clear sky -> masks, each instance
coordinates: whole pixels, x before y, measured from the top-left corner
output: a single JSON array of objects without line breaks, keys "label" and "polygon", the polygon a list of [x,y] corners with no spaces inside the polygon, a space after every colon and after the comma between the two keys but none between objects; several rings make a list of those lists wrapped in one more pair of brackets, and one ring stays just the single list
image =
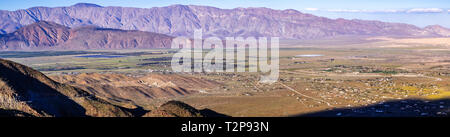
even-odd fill
[{"label": "clear sky", "polygon": [[450,27],[450,0],[0,0],[0,10],[11,10],[24,9],[37,6],[55,7],[64,6],[69,6],[80,2],[89,3],[94,3],[103,6],[112,6],[135,7],[146,8],[166,6],[175,4],[194,5],[201,5],[212,6],[222,8],[251,7],[266,7],[274,9],[294,9],[311,14],[333,18],[359,19],[374,20],[378,20],[392,22],[400,22],[413,24],[422,27],[428,25],[438,24],[443,26]]}]

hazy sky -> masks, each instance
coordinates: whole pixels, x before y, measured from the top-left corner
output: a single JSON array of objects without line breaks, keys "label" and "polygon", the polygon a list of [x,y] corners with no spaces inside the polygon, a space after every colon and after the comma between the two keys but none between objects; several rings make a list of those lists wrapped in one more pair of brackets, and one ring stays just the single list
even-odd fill
[{"label": "hazy sky", "polygon": [[276,9],[294,9],[311,14],[333,18],[359,19],[372,20],[378,20],[392,22],[399,22],[413,24],[422,27],[428,25],[438,24],[450,28],[450,0],[0,0],[0,10],[11,10],[24,9],[36,6],[56,7],[61,6],[67,6],[82,2],[89,3],[94,3],[103,6],[114,6],[135,7],[146,8],[166,6],[175,4],[194,5],[204,5],[222,8],[251,7],[266,7]]}]

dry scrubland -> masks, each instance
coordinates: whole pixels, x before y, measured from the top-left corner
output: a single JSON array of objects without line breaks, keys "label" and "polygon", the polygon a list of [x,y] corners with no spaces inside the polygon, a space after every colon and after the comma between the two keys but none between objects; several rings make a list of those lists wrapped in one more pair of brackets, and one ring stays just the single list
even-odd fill
[{"label": "dry scrubland", "polygon": [[[83,89],[105,100],[125,107],[136,105],[142,106],[146,109],[153,109],[170,100],[179,100],[200,109],[208,108],[217,112],[232,116],[293,116],[329,110],[346,109],[345,113],[354,113],[372,115],[390,115],[395,112],[407,116],[447,116],[450,104],[446,101],[435,101],[450,98],[450,38],[398,39],[377,37],[350,41],[346,39],[332,42],[308,41],[282,41],[280,52],[280,81],[271,85],[258,83],[260,74],[254,73],[171,73],[170,58],[172,54],[170,50],[158,49],[153,50],[89,51],[85,54],[69,55],[24,57],[7,58],[41,71],[56,81]],[[122,55],[126,57],[108,58],[85,58],[76,56],[95,55],[99,54]],[[323,55],[315,57],[296,57],[296,55],[308,55],[310,54]],[[400,105],[391,105],[389,101],[401,101]],[[346,115],[340,112],[332,112],[332,116]]]}]

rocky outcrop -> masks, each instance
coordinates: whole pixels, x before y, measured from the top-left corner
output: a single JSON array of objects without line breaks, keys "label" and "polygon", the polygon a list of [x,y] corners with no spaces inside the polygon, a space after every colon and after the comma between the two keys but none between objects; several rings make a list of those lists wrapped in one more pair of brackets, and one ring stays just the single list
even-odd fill
[{"label": "rocky outcrop", "polygon": [[21,114],[22,115],[29,115],[41,117],[83,117],[87,116],[104,117],[122,117],[133,116],[131,113],[120,107],[113,105],[86,92],[80,89],[76,88],[56,82],[50,79],[43,74],[31,68],[11,61],[0,59],[0,109],[2,110],[2,114],[11,115]]}]

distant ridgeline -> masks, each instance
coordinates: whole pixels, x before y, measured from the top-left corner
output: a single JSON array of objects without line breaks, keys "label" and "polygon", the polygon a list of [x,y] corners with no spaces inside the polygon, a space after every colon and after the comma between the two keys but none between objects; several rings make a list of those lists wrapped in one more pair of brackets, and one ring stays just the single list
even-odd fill
[{"label": "distant ridgeline", "polygon": [[136,105],[130,104],[124,106],[115,104],[106,100],[104,100],[82,89],[74,87],[54,81],[38,71],[31,68],[8,60],[0,59],[0,117],[142,117],[140,116],[149,117],[222,117],[227,116],[208,109],[198,110],[187,104],[177,101],[170,101],[151,111],[145,110],[141,107]]},{"label": "distant ridgeline", "polygon": [[207,6],[181,5],[174,5],[165,7],[143,8],[113,7],[103,7],[98,5],[86,3],[82,3],[67,7],[35,7],[24,10],[8,11],[0,10],[0,34],[6,34],[0,41],[1,49],[36,49],[53,47],[66,49],[129,48],[160,48],[167,47],[168,36],[182,36],[193,37],[194,30],[202,29],[205,37],[213,36],[222,37],[251,37],[279,37],[283,39],[311,39],[342,36],[383,36],[406,37],[450,37],[450,30],[446,28],[436,25],[420,28],[413,25],[398,23],[389,23],[378,21],[335,19],[330,19],[307,14],[294,10],[275,10],[267,8],[247,8],[221,9]]},{"label": "distant ridgeline", "polygon": [[79,27],[75,28],[71,28],[51,22],[44,21],[40,21],[21,28],[12,33],[7,34],[0,36],[0,50],[73,50],[96,49],[125,49],[162,48],[170,48],[171,41],[172,37],[166,35],[149,32],[127,30],[107,29],[99,28],[92,26]]}]

